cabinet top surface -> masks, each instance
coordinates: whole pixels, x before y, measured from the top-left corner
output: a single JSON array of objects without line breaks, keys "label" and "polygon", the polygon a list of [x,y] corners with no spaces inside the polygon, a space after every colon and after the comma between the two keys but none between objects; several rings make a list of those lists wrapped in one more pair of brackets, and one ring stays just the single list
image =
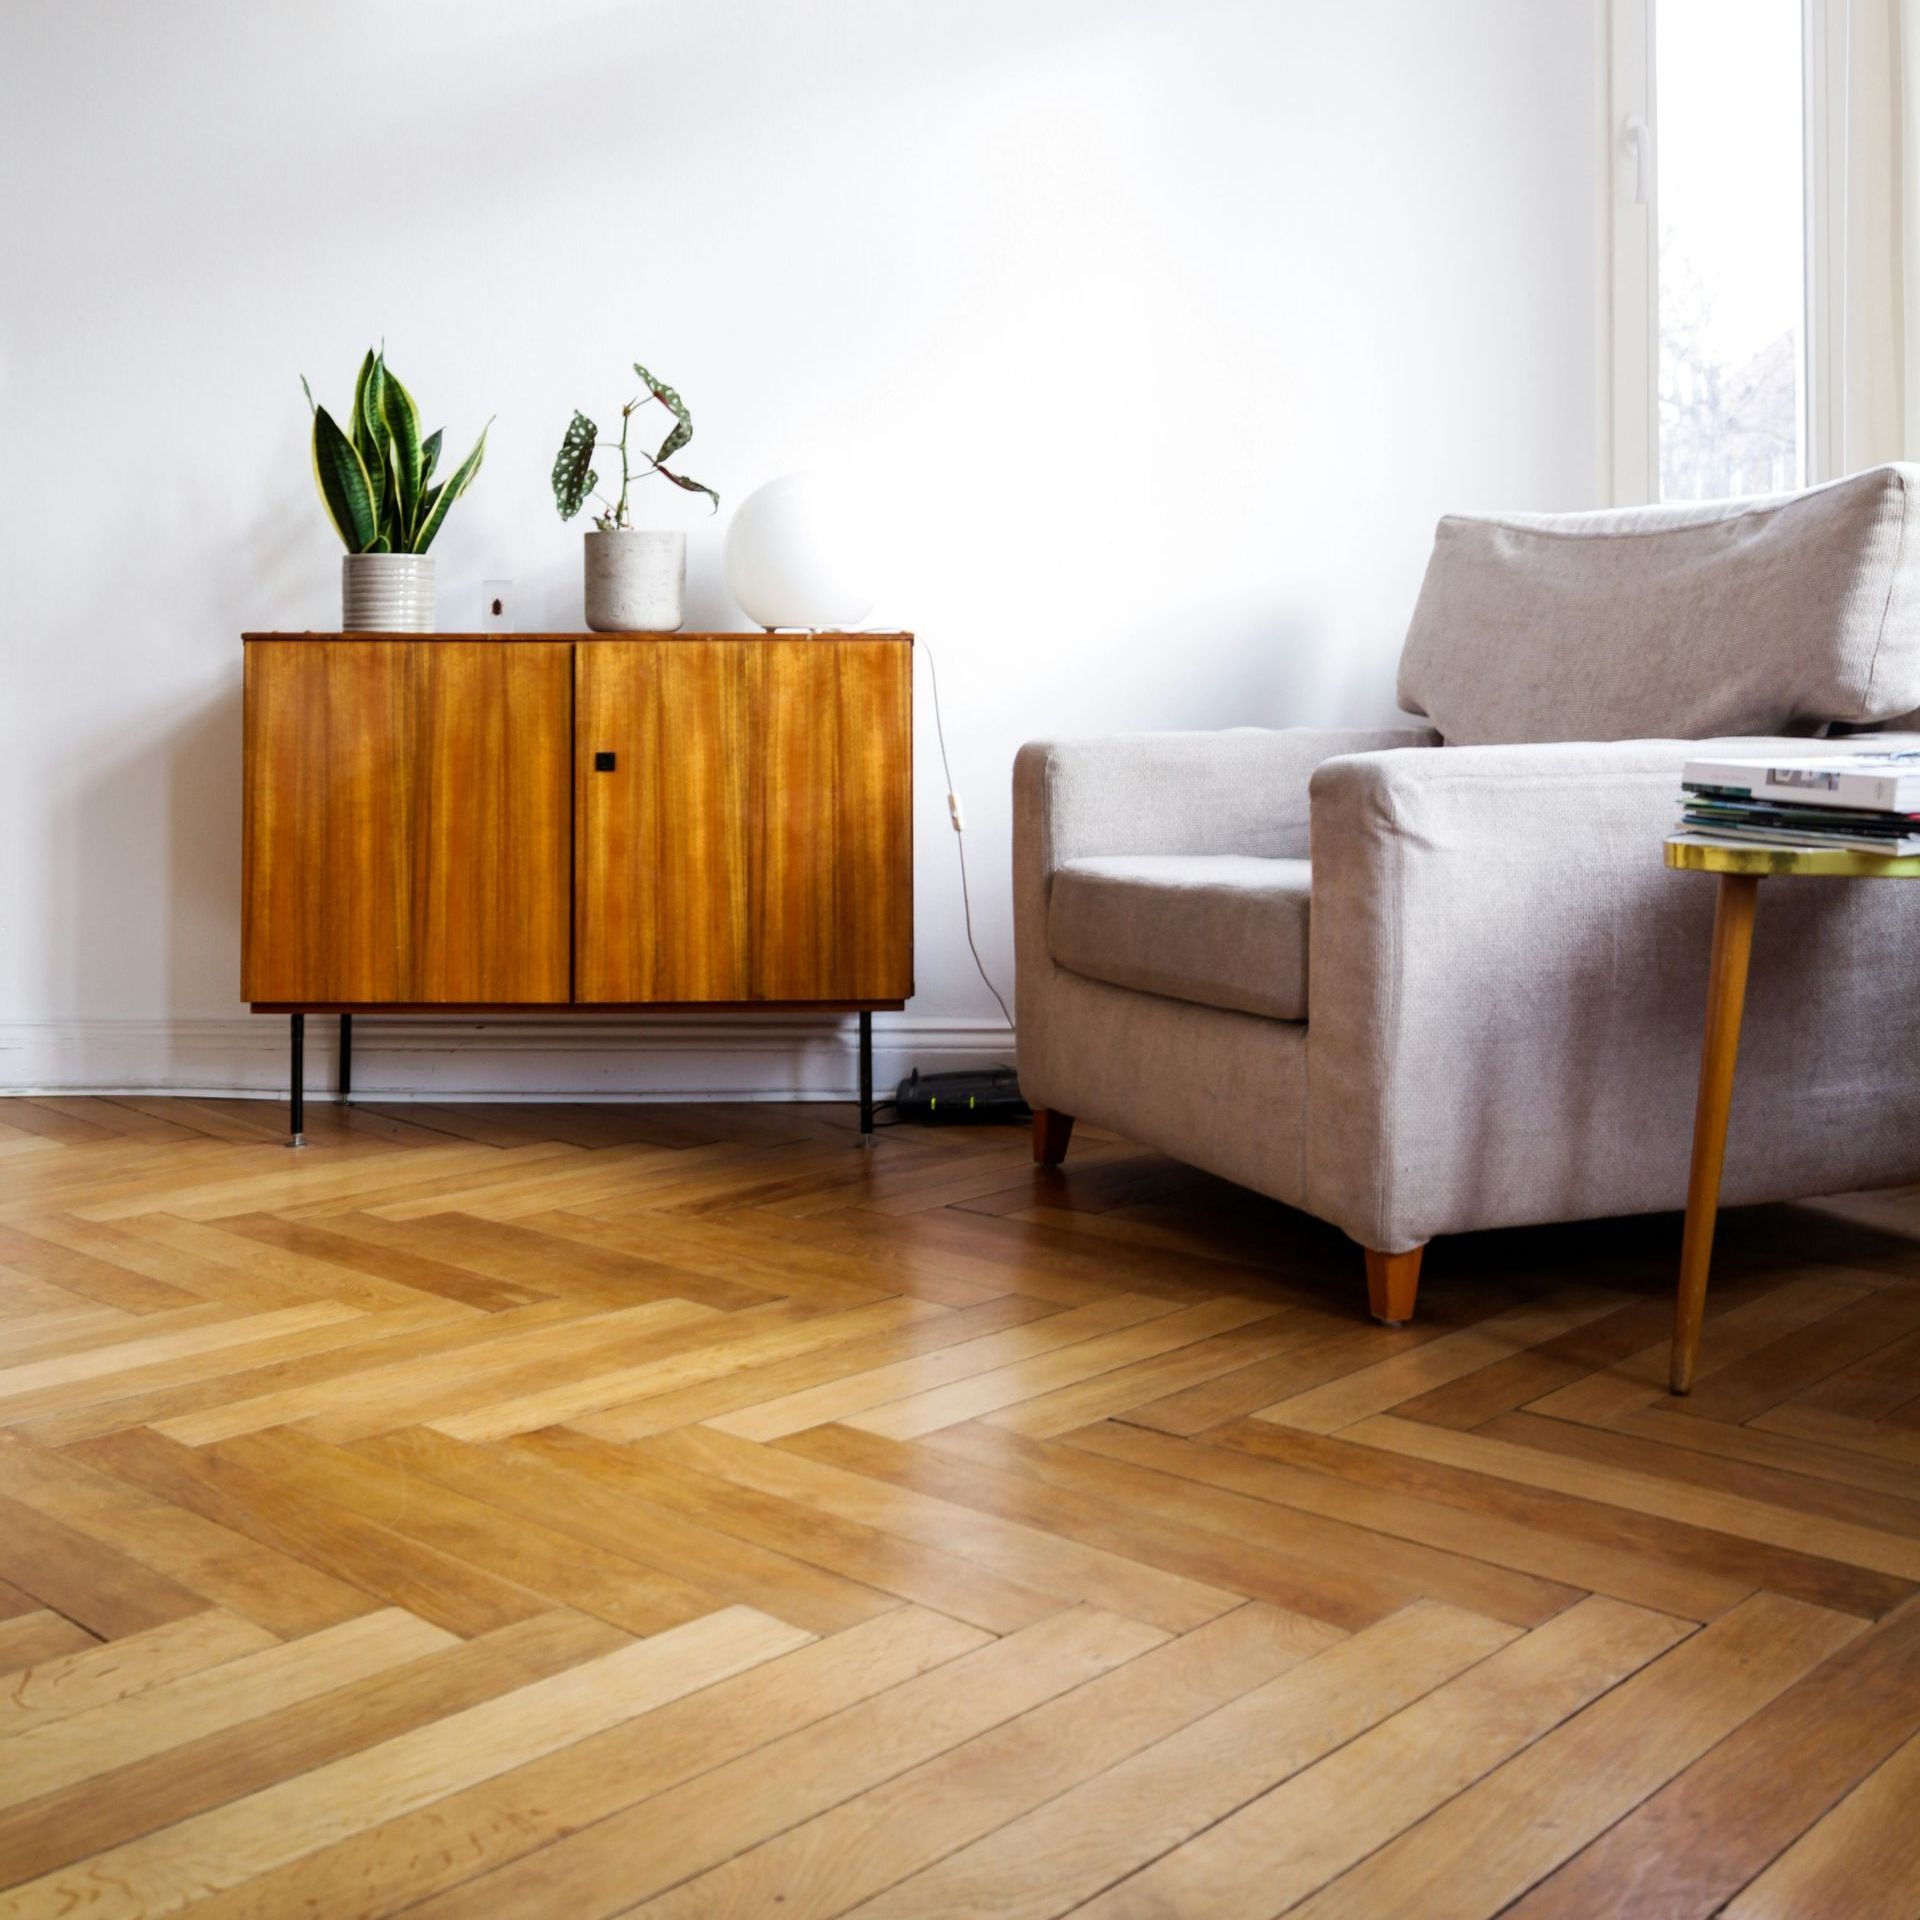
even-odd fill
[{"label": "cabinet top surface", "polygon": [[243,642],[321,642],[347,639],[386,642],[487,642],[505,644],[538,642],[709,641],[753,641],[786,640],[803,643],[819,640],[861,639],[912,644],[913,634],[903,631],[821,630],[756,630],[739,632],[477,632],[277,631],[242,633]]}]

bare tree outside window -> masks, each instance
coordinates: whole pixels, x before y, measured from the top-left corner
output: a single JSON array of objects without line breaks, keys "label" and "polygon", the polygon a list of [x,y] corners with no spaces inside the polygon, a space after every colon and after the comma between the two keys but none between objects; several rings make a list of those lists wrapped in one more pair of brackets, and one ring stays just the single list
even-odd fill
[{"label": "bare tree outside window", "polygon": [[1661,497],[1672,500],[1710,499],[1792,489],[1804,476],[1804,155],[1800,0],[1655,0],[1655,59],[1658,143],[1659,281],[1658,415]]}]

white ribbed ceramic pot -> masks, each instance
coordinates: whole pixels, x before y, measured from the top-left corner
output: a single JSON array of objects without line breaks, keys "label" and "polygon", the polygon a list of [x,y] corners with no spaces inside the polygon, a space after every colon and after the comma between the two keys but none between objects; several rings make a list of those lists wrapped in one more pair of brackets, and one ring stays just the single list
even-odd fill
[{"label": "white ribbed ceramic pot", "polygon": [[368,553],[344,555],[342,581],[342,628],[349,632],[430,632],[434,630],[434,561],[432,555]]},{"label": "white ribbed ceramic pot", "polygon": [[684,619],[685,533],[676,531],[625,529],[587,532],[584,537],[585,616],[588,629],[600,632],[668,632],[678,630]]}]

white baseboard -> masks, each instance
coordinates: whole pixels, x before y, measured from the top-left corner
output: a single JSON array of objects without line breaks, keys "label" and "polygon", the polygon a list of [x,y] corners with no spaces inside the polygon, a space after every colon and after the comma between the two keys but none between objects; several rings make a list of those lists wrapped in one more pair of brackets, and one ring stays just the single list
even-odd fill
[{"label": "white baseboard", "polygon": [[[629,1019],[594,1016],[456,1017],[360,1016],[354,1028],[354,1092],[370,1099],[843,1100],[857,1097],[857,1028],[852,1015],[662,1015]],[[0,1023],[0,1094],[187,1093],[205,1096],[285,1096],[288,1070],[288,1031],[285,1017]],[[998,1020],[925,1017],[908,1012],[874,1015],[874,1084],[881,1097],[914,1066],[925,1072],[1013,1061],[1013,1038]],[[307,1023],[307,1074],[310,1091],[320,1095],[333,1085],[337,1021],[317,1014]]]}]

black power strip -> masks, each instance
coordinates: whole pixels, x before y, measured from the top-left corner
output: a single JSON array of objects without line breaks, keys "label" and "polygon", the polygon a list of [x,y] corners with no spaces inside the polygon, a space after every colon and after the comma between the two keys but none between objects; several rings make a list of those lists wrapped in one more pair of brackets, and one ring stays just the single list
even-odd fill
[{"label": "black power strip", "polygon": [[1010,1067],[922,1075],[916,1070],[899,1084],[894,1104],[897,1121],[923,1125],[1021,1123],[1031,1119],[1031,1110],[1020,1094],[1016,1071]]}]

